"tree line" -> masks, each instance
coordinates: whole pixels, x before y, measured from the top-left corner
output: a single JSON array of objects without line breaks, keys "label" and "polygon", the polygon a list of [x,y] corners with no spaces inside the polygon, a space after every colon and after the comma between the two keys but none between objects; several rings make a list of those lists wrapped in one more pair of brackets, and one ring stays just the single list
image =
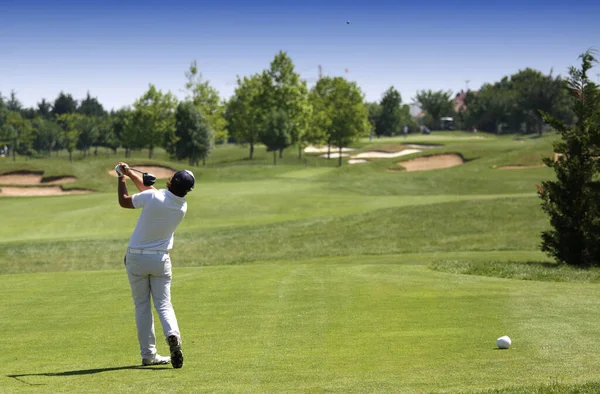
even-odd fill
[{"label": "tree line", "polygon": [[108,112],[97,99],[89,94],[81,101],[75,100],[71,94],[61,92],[52,103],[43,99],[33,108],[24,107],[13,92],[7,97],[0,96],[0,145],[8,144],[14,160],[16,155],[43,156],[66,149],[71,161],[73,152],[80,151],[83,157],[97,153],[100,146],[114,151],[123,148],[127,158],[133,150],[148,149],[149,159],[157,146],[165,149],[174,160],[189,160],[190,166],[205,162],[215,145],[228,142],[247,146],[252,160],[256,144],[262,144],[272,153],[275,164],[287,148],[296,146],[299,159],[305,147],[311,144],[326,145],[331,149],[339,149],[364,136],[392,136],[401,134],[406,126],[410,132],[420,132],[422,125],[437,131],[442,117],[454,117],[456,129],[468,129],[475,127],[479,130],[491,132],[506,131],[541,132],[543,123],[540,110],[569,124],[574,120],[573,106],[568,97],[565,81],[560,76],[546,75],[533,69],[525,69],[492,84],[485,84],[478,92],[468,91],[462,95],[462,105],[458,107],[451,91],[419,91],[413,101],[421,107],[425,116],[418,119],[411,115],[409,104],[404,102],[394,85],[384,92],[379,102],[367,102],[361,88],[355,83],[341,77],[321,77],[311,89],[295,70],[293,61],[285,51],[279,51],[266,69],[249,76],[238,77],[234,94],[226,101],[208,81],[204,80],[194,60],[185,74],[185,99],[179,100],[170,92],[164,92],[152,84],[132,105]]}]

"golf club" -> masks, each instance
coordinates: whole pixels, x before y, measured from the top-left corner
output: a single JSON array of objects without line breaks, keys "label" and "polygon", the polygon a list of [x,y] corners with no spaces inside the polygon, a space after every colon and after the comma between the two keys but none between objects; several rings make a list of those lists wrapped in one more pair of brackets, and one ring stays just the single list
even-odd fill
[{"label": "golf club", "polygon": [[128,167],[129,170],[135,171],[142,174],[143,182],[144,186],[150,186],[154,185],[156,181],[156,177],[150,173],[144,172],[134,168]]}]

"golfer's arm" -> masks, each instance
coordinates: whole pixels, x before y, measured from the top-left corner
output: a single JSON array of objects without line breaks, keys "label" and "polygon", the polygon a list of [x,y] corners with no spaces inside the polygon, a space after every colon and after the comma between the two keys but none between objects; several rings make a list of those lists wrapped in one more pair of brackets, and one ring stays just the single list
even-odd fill
[{"label": "golfer's arm", "polygon": [[127,175],[133,182],[140,192],[151,189],[155,189],[154,188],[153,186],[147,186],[143,184],[143,180],[141,176],[133,171],[129,171]]},{"label": "golfer's arm", "polygon": [[118,197],[119,205],[124,208],[134,209],[135,208],[133,204],[131,196],[128,195],[127,185],[126,183],[126,179],[123,175],[123,177],[118,178]]}]

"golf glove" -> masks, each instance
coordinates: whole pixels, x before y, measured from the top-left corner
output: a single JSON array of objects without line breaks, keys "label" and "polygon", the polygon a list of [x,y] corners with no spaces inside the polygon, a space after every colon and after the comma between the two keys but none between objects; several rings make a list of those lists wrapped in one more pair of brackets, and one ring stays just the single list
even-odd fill
[{"label": "golf glove", "polygon": [[120,165],[116,165],[115,170],[117,173],[119,178],[123,177],[125,175],[122,172]]}]

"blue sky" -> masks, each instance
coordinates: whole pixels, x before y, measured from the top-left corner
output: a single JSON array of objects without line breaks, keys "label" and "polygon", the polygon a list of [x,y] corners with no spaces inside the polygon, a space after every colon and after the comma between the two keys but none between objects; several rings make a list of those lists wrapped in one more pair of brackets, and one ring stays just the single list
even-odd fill
[{"label": "blue sky", "polygon": [[[83,99],[88,91],[108,109],[129,105],[147,89],[149,82],[183,99],[184,74],[193,60],[197,61],[203,76],[226,98],[234,92],[236,75],[249,75],[266,68],[279,50],[287,51],[302,76],[313,81],[321,64],[325,75],[342,75],[358,83],[368,100],[379,100],[386,89],[393,86],[400,91],[404,102],[410,102],[419,89],[460,91],[468,84],[471,90],[527,67],[564,74],[570,65],[578,65],[578,55],[591,47],[600,49],[600,1],[528,0],[457,0],[453,1],[427,0],[395,3],[391,0],[349,1],[309,0],[300,2],[270,1],[200,1],[110,0],[102,1],[0,0],[0,92],[6,97],[13,88],[24,105],[33,106],[43,98],[53,101],[61,90]],[[592,74],[600,73],[600,66]]]}]

